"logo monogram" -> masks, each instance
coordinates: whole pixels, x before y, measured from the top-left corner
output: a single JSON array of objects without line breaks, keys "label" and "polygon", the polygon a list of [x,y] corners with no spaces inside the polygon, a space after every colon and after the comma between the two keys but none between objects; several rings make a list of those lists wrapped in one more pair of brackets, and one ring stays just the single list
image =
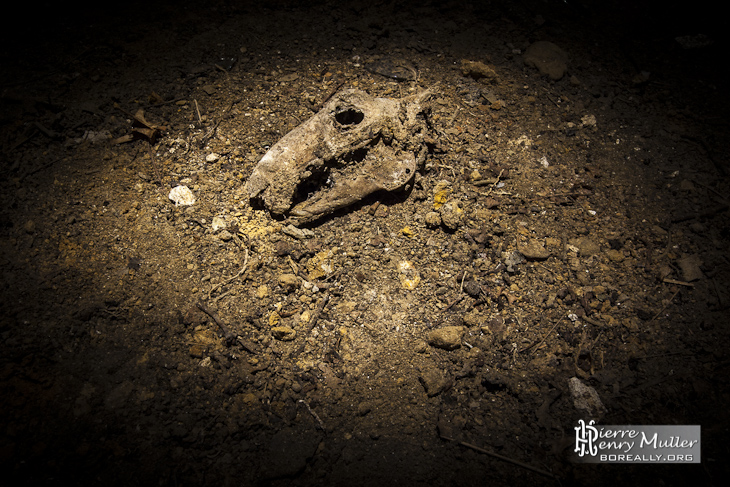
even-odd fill
[{"label": "logo monogram", "polygon": [[574,451],[582,458],[586,453],[592,456],[596,456],[598,452],[597,446],[593,443],[599,438],[598,430],[594,427],[595,421],[591,420],[587,426],[583,419],[579,420],[579,425],[574,428],[576,432],[576,446]]}]

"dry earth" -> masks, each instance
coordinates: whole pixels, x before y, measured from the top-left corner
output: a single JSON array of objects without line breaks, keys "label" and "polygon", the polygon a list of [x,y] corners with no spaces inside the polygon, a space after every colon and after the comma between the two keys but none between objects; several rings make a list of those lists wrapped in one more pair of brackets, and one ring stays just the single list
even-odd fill
[{"label": "dry earth", "polygon": [[[676,9],[644,10],[613,2],[424,2],[407,6],[391,2],[270,2],[256,6],[222,1],[163,5],[126,4],[117,11],[42,5],[7,33],[1,52],[0,266],[3,274],[0,361],[0,483],[4,485],[609,485],[645,482],[651,485],[719,485],[728,473],[728,238],[727,80],[716,67],[727,60],[726,33]],[[407,189],[379,195],[297,231],[252,204],[242,188],[258,160],[278,139],[307,119],[337,90],[355,87],[377,96],[400,97],[428,87],[435,89],[427,160]],[[665,466],[579,465],[570,461],[577,419],[593,417],[603,424],[702,424],[702,464]],[[567,55],[543,75],[527,54],[536,41],[550,41]],[[597,392],[603,407],[578,408],[568,383],[574,377]],[[175,207],[167,195],[177,185],[189,186],[197,202]]]}]

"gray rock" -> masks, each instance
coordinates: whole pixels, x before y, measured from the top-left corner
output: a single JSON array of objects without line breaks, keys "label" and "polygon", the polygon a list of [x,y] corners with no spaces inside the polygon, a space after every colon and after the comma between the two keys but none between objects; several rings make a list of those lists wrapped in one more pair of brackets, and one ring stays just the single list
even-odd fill
[{"label": "gray rock", "polygon": [[689,282],[701,279],[703,274],[700,268],[702,262],[698,255],[695,254],[689,255],[684,254],[677,262],[682,272],[683,280]]},{"label": "gray rock", "polygon": [[574,377],[568,380],[569,389],[574,403],[575,408],[582,412],[587,414],[592,418],[598,420],[606,413],[606,408],[602,403],[596,390],[591,387],[586,385],[576,377]]},{"label": "gray rock", "polygon": [[568,56],[563,50],[553,43],[546,41],[538,41],[529,46],[524,55],[524,61],[527,65],[538,69],[541,74],[549,76],[552,80],[558,80],[563,77],[567,69]]}]

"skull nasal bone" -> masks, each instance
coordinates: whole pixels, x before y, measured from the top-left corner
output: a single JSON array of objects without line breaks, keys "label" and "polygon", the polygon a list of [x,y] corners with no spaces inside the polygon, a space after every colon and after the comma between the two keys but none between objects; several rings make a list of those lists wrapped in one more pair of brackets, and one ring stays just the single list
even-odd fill
[{"label": "skull nasal bone", "polygon": [[360,123],[364,118],[364,113],[360,111],[353,108],[350,108],[340,111],[335,114],[335,119],[339,124],[344,125],[355,125]]}]

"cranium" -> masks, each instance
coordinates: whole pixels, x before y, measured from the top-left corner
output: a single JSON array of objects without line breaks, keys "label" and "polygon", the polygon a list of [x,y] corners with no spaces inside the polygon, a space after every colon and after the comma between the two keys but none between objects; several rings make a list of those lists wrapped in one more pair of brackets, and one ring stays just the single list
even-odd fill
[{"label": "cranium", "polygon": [[251,198],[260,200],[273,215],[286,216],[299,223],[313,221],[336,210],[350,205],[379,190],[391,191],[401,188],[413,178],[417,169],[425,159],[426,151],[424,137],[427,131],[426,112],[431,93],[427,90],[401,99],[375,98],[362,91],[350,89],[341,92],[330,99],[319,112],[284,136],[260,160],[247,182],[245,189]]}]

